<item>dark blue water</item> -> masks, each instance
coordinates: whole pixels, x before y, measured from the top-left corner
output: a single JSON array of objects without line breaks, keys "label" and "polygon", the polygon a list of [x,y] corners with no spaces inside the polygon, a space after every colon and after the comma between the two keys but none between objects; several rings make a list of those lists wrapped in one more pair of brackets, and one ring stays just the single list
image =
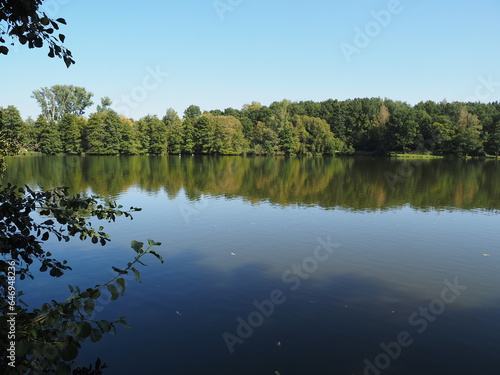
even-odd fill
[{"label": "dark blue water", "polygon": [[[48,186],[67,184],[75,190],[92,191],[117,198],[125,207],[135,205],[144,208],[130,221],[123,219],[106,227],[113,241],[104,247],[73,241],[68,244],[50,243],[55,256],[69,261],[74,270],[57,281],[43,275],[22,285],[28,294],[24,300],[33,304],[68,297],[67,285],[93,286],[112,278],[111,265],[121,267],[133,258],[130,241],[152,239],[163,243],[159,251],[166,261],[162,265],[152,256],[142,270],[142,284],[130,279],[125,296],[113,302],[103,299],[95,319],[113,319],[125,314],[133,329],[120,328],[116,336],[107,335],[99,342],[85,345],[79,360],[87,364],[99,357],[110,366],[104,374],[405,374],[500,374],[500,291],[500,200],[499,168],[496,162],[432,161],[406,164],[407,173],[403,177],[400,161],[356,159],[298,159],[292,162],[283,159],[207,158],[121,158],[71,160],[71,174],[63,166],[70,162],[57,158],[13,160],[17,172],[5,178]],[[39,172],[51,165],[66,172],[49,178]],[[118,177],[103,184],[108,169]],[[402,177],[395,185],[386,173]]]}]

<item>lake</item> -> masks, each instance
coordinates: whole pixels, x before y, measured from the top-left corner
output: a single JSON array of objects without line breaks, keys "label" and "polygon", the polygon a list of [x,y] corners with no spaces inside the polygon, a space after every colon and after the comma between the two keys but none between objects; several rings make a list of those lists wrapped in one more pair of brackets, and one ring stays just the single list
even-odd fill
[{"label": "lake", "polygon": [[122,267],[133,258],[130,241],[160,240],[164,265],[151,256],[141,268],[143,282],[128,281],[126,295],[113,302],[103,300],[95,319],[113,319],[126,314],[132,329],[119,328],[116,336],[106,335],[99,343],[86,343],[79,360],[87,364],[99,357],[110,366],[103,374],[268,374],[272,375],[349,374],[500,374],[500,162],[493,160],[407,160],[364,157],[324,158],[170,156],[166,157],[28,156],[11,158],[3,182],[47,188],[66,185],[75,193],[94,193],[124,205],[142,207],[132,221],[122,218],[104,227],[113,240],[104,247],[75,239],[68,243],[51,242],[46,246],[61,260],[66,258],[74,269],[59,280],[37,274],[34,282],[20,281],[18,287],[28,293],[23,299],[33,305],[52,299],[66,299],[69,283],[84,288],[107,281],[114,275],[110,266]]}]

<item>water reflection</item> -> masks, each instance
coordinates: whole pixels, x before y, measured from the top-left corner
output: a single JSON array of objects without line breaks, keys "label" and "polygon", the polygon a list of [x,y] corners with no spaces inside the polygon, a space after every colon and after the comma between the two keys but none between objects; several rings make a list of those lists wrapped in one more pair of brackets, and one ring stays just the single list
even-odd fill
[{"label": "water reflection", "polygon": [[[106,362],[110,364],[109,374],[148,373],[197,374],[201,373],[264,374],[363,374],[365,357],[372,360],[381,352],[380,342],[389,343],[404,329],[416,340],[383,374],[451,374],[492,373],[498,368],[499,260],[499,216],[494,214],[500,207],[499,164],[495,161],[445,160],[406,161],[374,158],[124,157],[22,157],[10,158],[5,181],[49,187],[67,185],[75,192],[88,192],[119,199],[120,204],[144,207],[132,221],[121,221],[109,226],[113,241],[105,249],[54,244],[56,256],[68,259],[74,269],[64,281],[73,285],[93,285],[102,279],[111,265],[129,262],[128,242],[147,236],[166,244],[160,251],[167,261],[164,265],[150,264],[141,284],[131,283],[118,315],[126,314],[134,329],[86,347],[89,360],[106,353]],[[225,331],[235,333],[238,316],[246,318],[255,309],[254,300],[263,301],[276,288],[282,289],[288,298],[231,356],[221,336]],[[444,280],[457,278],[469,288],[420,335],[407,319],[440,295]],[[314,255],[317,239],[327,236],[340,245],[331,257],[322,261],[296,291],[283,281],[283,273]],[[30,295],[42,296],[67,287],[57,279],[31,285]],[[111,304],[99,318],[116,312]],[[195,212],[186,220],[182,207]]]},{"label": "water reflection", "polygon": [[219,157],[178,156],[158,157],[136,156],[131,157],[93,156],[82,157],[72,156],[9,157],[9,167],[3,180],[19,185],[36,184],[48,188],[63,185],[69,186],[75,192],[91,191],[102,196],[116,198],[122,193],[135,186],[149,193],[165,192],[171,198],[178,196],[183,190],[191,201],[197,201],[203,196],[242,197],[245,201],[256,203],[264,201],[283,206],[296,205],[316,205],[327,209],[340,208],[351,210],[381,210],[408,205],[419,210],[438,209],[471,209],[498,210],[500,206],[500,185],[499,162],[491,160],[421,160],[409,161],[379,158],[335,158],[331,157],[313,158]]}]

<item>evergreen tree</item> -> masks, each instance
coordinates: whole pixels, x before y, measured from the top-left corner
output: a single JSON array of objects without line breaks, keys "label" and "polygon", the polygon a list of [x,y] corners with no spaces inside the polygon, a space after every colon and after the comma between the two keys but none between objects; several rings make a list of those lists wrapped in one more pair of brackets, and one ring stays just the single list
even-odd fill
[{"label": "evergreen tree", "polygon": [[167,151],[167,128],[165,122],[159,119],[156,115],[154,116],[149,115],[142,118],[138,121],[138,125],[139,133],[141,134],[140,138],[142,146],[146,153],[155,154],[165,154]]},{"label": "evergreen tree", "polygon": [[38,147],[39,151],[45,154],[57,154],[62,152],[63,150],[62,144],[59,131],[57,125],[53,122],[48,122],[43,116],[39,116],[35,123],[35,127],[37,131],[38,135]]},{"label": "evergreen tree", "polygon": [[64,115],[59,123],[59,128],[63,149],[64,152],[70,154],[79,154],[83,152],[82,139],[82,132],[85,125],[86,120],[75,115],[71,114]]},{"label": "evergreen tree", "polygon": [[170,107],[163,119],[166,127],[168,149],[169,153],[175,154],[179,154],[183,152],[183,141],[184,131],[182,121],[177,114],[177,112]]},{"label": "evergreen tree", "polygon": [[500,154],[500,120],[493,129],[492,133],[489,134],[488,139],[486,145],[486,150],[488,154],[494,155],[498,157]]},{"label": "evergreen tree", "polygon": [[0,132],[3,138],[14,144],[19,147],[24,143],[25,137],[24,130],[25,132],[25,125],[21,117],[18,109],[14,106],[9,106],[6,108],[0,108]]},{"label": "evergreen tree", "polygon": [[138,154],[141,147],[140,143],[138,139],[138,132],[135,123],[131,120],[121,116],[120,119],[120,130],[121,138],[119,151],[121,153],[119,154],[132,155]]},{"label": "evergreen tree", "polygon": [[191,119],[185,119],[183,122],[183,131],[182,152],[184,153],[191,154],[195,152],[195,148],[196,130],[194,124],[195,120]]},{"label": "evergreen tree", "polygon": [[217,130],[217,125],[213,117],[210,117],[205,115],[199,117],[194,120],[193,125],[195,130],[194,135],[194,149],[196,153],[205,154],[212,154],[218,151],[216,134]]}]

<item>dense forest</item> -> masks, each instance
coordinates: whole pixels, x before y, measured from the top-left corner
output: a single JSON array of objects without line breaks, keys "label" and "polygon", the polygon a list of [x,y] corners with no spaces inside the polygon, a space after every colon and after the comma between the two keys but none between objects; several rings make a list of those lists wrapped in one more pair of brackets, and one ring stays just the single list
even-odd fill
[{"label": "dense forest", "polygon": [[307,101],[295,102],[284,100],[266,106],[256,102],[243,106],[241,110],[230,108],[202,112],[198,106],[192,105],[185,110],[182,118],[172,109],[167,109],[165,116],[149,115],[137,120],[121,116],[112,109],[110,98],[102,98],[95,112],[84,118],[85,109],[92,104],[91,94],[82,88],[60,85],[33,91],[33,96],[41,106],[42,114],[35,120],[30,118],[24,121],[15,105],[0,109],[0,129],[2,136],[17,143],[21,150],[53,154],[131,155],[142,154],[208,154],[231,155],[247,154],[260,155],[309,155],[366,153],[385,155],[392,152],[465,156],[499,155],[500,151],[500,103],[421,102],[413,106],[404,102],[378,98],[368,98],[339,101],[330,99],[322,102]]}]

